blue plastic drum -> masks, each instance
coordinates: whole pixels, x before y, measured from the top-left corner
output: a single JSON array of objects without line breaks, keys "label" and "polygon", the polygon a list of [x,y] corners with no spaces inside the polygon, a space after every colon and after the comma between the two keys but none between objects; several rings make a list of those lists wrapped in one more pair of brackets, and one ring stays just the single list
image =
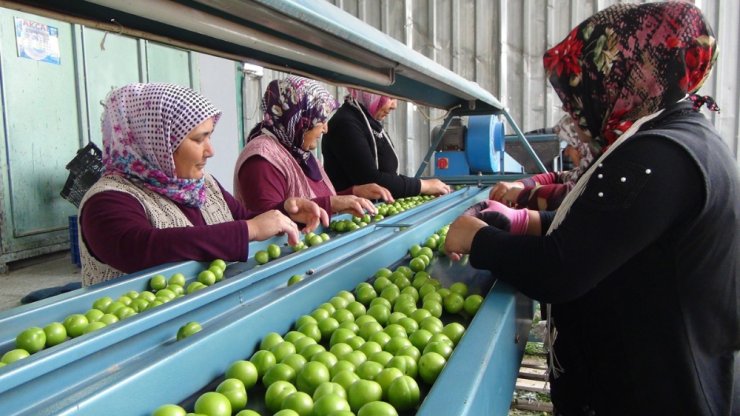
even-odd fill
[{"label": "blue plastic drum", "polygon": [[504,124],[497,116],[491,115],[484,115],[482,116],[470,116],[468,120],[468,126],[465,141],[465,152],[470,167],[471,173],[479,173],[489,174],[498,172],[504,150]]}]

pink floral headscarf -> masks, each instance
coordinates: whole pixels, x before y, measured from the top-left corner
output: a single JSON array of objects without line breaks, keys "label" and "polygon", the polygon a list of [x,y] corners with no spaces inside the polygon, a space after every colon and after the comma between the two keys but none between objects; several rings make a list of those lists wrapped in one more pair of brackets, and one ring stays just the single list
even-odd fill
[{"label": "pink floral headscarf", "polygon": [[205,179],[177,179],[173,154],[190,131],[209,118],[213,118],[215,124],[222,113],[200,94],[188,88],[172,84],[159,83],[136,84],[124,86],[109,93],[104,104],[105,109],[102,116],[103,150],[103,160],[107,174],[124,176],[134,182],[174,201],[193,207],[200,207],[205,201]]},{"label": "pink floral headscarf", "polygon": [[392,99],[389,97],[364,91],[352,88],[347,88],[349,97],[354,99],[366,109],[373,118],[379,109]]}]

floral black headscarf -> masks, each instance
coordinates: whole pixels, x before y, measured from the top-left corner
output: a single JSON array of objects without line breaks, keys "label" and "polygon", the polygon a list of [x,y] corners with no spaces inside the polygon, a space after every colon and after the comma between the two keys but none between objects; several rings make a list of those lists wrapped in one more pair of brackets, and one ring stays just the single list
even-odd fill
[{"label": "floral black headscarf", "polygon": [[[563,103],[563,109],[576,119],[583,129],[591,133],[596,150],[601,153],[609,146],[637,120],[664,108],[697,91],[709,74],[717,55],[716,39],[712,30],[703,18],[701,11],[692,4],[681,2],[662,2],[645,4],[618,4],[597,13],[573,29],[565,40],[546,52],[543,61],[550,81]],[[706,102],[710,104],[710,109],[717,109],[709,97],[690,96],[697,107]]]},{"label": "floral black headscarf", "polygon": [[322,177],[317,161],[311,152],[303,149],[303,134],[318,124],[326,122],[332,113],[338,106],[336,99],[317,81],[296,76],[289,76],[284,79],[271,81],[264,94],[262,104],[263,120],[254,127],[248,137],[248,141],[260,135],[261,130],[265,129],[274,135],[279,141],[294,157],[305,174],[314,181],[320,181]]}]

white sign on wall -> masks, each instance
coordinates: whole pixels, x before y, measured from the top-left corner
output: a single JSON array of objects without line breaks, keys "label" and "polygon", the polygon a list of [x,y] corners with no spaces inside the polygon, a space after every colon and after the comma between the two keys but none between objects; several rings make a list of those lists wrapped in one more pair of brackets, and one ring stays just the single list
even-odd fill
[{"label": "white sign on wall", "polygon": [[17,50],[19,57],[60,65],[60,52],[58,32],[58,28],[30,20],[19,18],[15,18],[15,26]]}]

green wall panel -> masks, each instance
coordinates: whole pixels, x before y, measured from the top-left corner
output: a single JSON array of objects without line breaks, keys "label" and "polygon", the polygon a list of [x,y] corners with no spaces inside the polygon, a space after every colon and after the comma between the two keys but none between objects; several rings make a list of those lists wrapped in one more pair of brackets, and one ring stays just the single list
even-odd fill
[{"label": "green wall panel", "polygon": [[[35,240],[20,238],[67,228],[67,216],[75,212],[74,206],[58,197],[66,179],[65,165],[79,147],[81,132],[79,121],[73,31],[72,25],[63,22],[6,10],[0,13],[2,79],[4,96],[5,135],[8,187],[5,191],[5,205],[9,208],[11,227],[6,223],[5,232],[12,230],[10,245],[17,249],[33,247]],[[58,28],[60,55],[60,65],[18,57],[13,17],[19,17]],[[9,241],[8,236],[4,234],[4,241]]]},{"label": "green wall panel", "polygon": [[112,89],[131,83],[142,81],[140,59],[140,46],[142,42],[134,38],[119,35],[89,28],[82,28],[85,69],[85,85],[87,90],[90,131],[90,139],[101,148],[102,138],[100,121],[103,111],[103,107],[101,103]]},{"label": "green wall panel", "polygon": [[[0,8],[0,65],[1,95],[0,103],[3,144],[0,148],[0,198],[2,202],[0,213],[0,271],[6,262],[63,248],[68,241],[68,217],[78,211],[73,205],[59,196],[68,175],[65,166],[89,140],[102,145],[100,121],[103,109],[101,104],[111,89],[133,82],[159,81],[195,87],[194,56],[191,52],[138,39],[7,9]],[[14,20],[16,17],[58,28],[60,65],[18,57]]]},{"label": "green wall panel", "polygon": [[187,51],[155,43],[148,42],[146,50],[148,82],[166,82],[193,87],[190,71],[191,59],[191,54]]}]

